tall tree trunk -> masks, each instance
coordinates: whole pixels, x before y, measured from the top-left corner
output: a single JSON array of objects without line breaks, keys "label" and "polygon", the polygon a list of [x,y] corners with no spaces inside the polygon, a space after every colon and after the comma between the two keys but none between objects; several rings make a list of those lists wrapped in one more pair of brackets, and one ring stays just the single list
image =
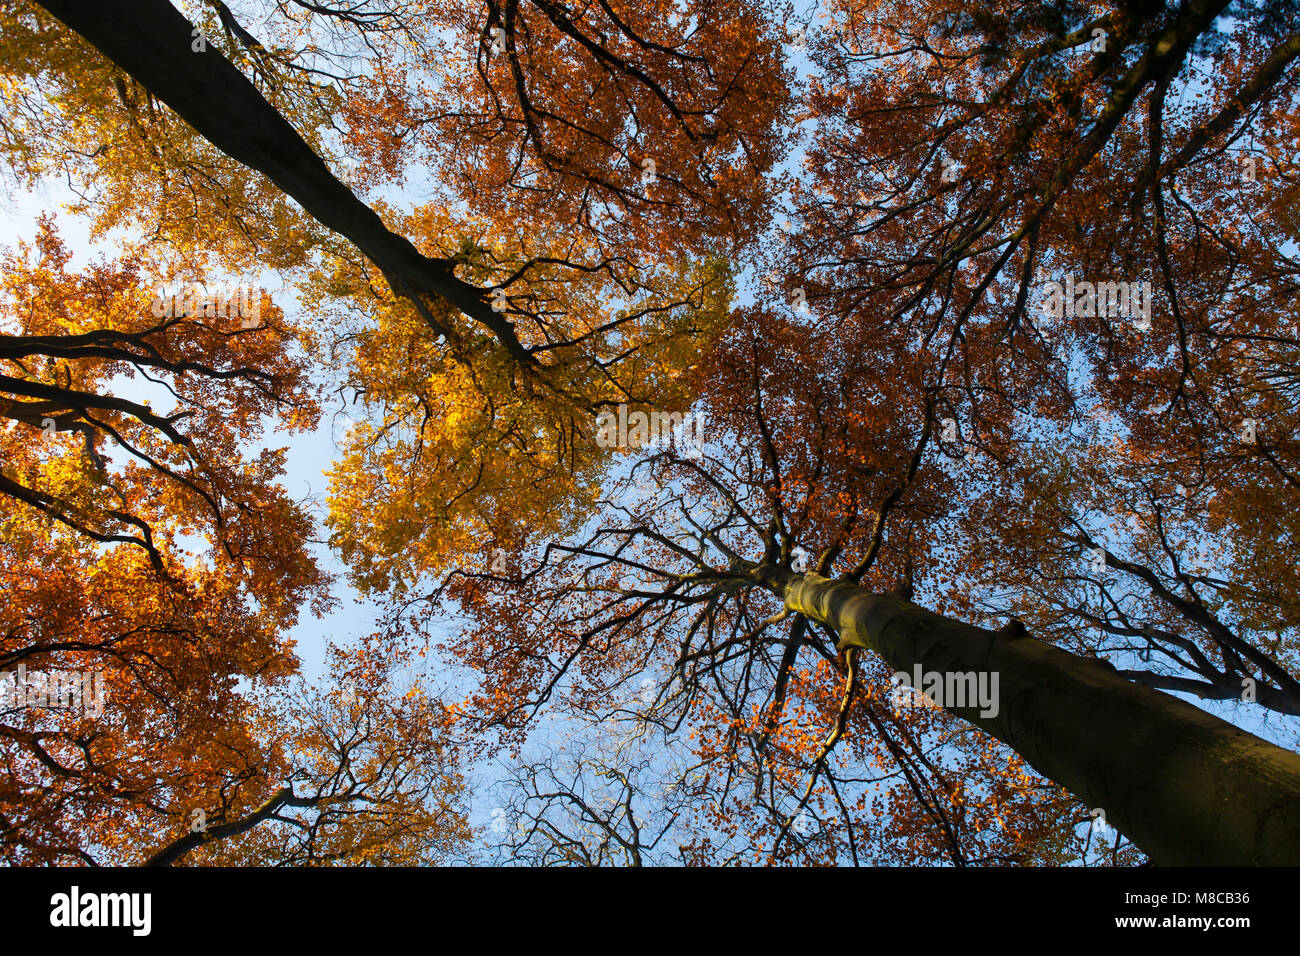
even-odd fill
[{"label": "tall tree trunk", "polygon": [[384,274],[397,293],[413,298],[422,293],[443,297],[470,318],[489,328],[517,362],[528,370],[537,365],[504,315],[493,311],[484,291],[455,277],[447,260],[424,257],[408,239],[389,230],[378,215],[344,185],[277,109],[211,44],[196,52],[193,25],[166,0],[36,0],[43,7],[166,104],[220,151],[266,176],[324,226],[353,242]]},{"label": "tall tree trunk", "polygon": [[764,569],[763,580],[792,609],[836,630],[841,648],[860,647],[876,652],[897,671],[950,672],[998,673],[1000,694],[996,714],[982,717],[979,705],[945,708],[1011,746],[1042,774],[1069,789],[1091,808],[1103,808],[1106,820],[1161,865],[1247,865],[1300,863],[1300,755],[1269,743],[1172,696],[1124,680],[1109,663],[1077,656],[1029,636],[1018,626],[995,632],[939,616],[893,594],[880,594],[817,575]]}]

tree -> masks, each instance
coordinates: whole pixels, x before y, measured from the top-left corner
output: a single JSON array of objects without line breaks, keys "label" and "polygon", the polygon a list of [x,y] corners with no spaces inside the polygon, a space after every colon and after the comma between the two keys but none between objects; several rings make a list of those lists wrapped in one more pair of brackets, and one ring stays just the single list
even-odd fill
[{"label": "tree", "polygon": [[[102,544],[128,543],[143,550],[155,572],[166,573],[165,547],[184,554],[174,539],[198,528],[208,529],[215,570],[236,576],[269,609],[281,608],[280,624],[290,619],[299,603],[320,593],[323,579],[303,553],[307,519],[272,483],[280,468],[280,455],[270,451],[247,463],[237,447],[262,435],[261,416],[281,412],[289,429],[312,427],[318,412],[302,360],[291,351],[295,331],[256,289],[231,296],[180,280],[182,271],[151,266],[163,280],[145,288],[144,270],[151,267],[137,255],[75,275],[65,271],[70,256],[49,219],[43,219],[33,261],[26,245],[2,263],[7,333],[0,341],[5,370],[0,380],[4,417],[8,420],[6,470],[0,489],[45,517]],[[111,383],[120,378],[139,378],[159,388],[160,402],[172,402],[172,410],[159,414],[147,400],[129,400],[112,394]],[[150,294],[169,283],[183,304]],[[120,464],[110,459],[109,443],[129,457]]]},{"label": "tree", "polygon": [[[408,238],[391,231],[378,214],[333,175],[320,155],[215,45],[195,44],[196,28],[165,0],[126,1],[94,8],[57,2],[41,5],[172,109],[218,150],[264,175],[322,225],[351,242],[381,271],[389,287],[412,303],[435,331],[453,341],[459,337],[428,303],[444,301],[487,330],[524,375],[541,376],[545,366],[535,353],[540,345],[524,346],[508,310],[493,309],[491,291],[459,279],[455,257],[428,258]],[[736,235],[744,235],[754,214],[748,209],[732,210],[728,194],[748,169],[761,176],[778,155],[769,123],[783,106],[782,82],[771,83],[756,52],[770,56],[774,44],[766,21],[741,17],[738,46],[713,45],[707,58],[659,46],[652,54],[701,87],[680,104],[626,57],[617,57],[577,29],[557,6],[538,4],[553,27],[570,36],[580,49],[575,69],[641,89],[633,116],[664,114],[662,136],[668,149],[683,141],[698,155],[691,180],[666,170],[665,181],[674,201],[634,202],[636,208],[664,214],[667,223],[701,206],[718,208]],[[753,118],[770,143],[762,151],[748,146],[738,122],[749,114],[733,108],[726,117],[710,117],[729,102],[739,101],[744,69],[764,72],[763,86],[772,90],[770,107]],[[514,75],[531,147],[553,171],[559,157],[537,131],[533,109],[554,106],[550,100],[533,103],[526,90],[514,38],[516,5],[505,8]],[[700,152],[725,156],[739,149],[745,156],[719,170],[718,182],[698,160]],[[605,180],[593,181],[577,172],[588,188],[626,204],[628,187]],[[611,142],[597,130],[582,130],[581,141],[605,140],[605,150],[620,150],[631,158],[633,146]],[[560,188],[571,192],[573,156],[563,155]],[[612,9],[605,8],[623,36],[647,45]],[[601,108],[622,119],[621,104],[601,102]],[[536,52],[545,69],[552,69],[548,48]],[[740,190],[740,196],[751,204],[762,196]],[[645,169],[639,166],[628,177],[637,182]],[[705,35],[722,27],[719,21],[704,29]],[[639,221],[634,215],[628,223],[634,233]],[[540,206],[550,207],[552,197],[543,197]]]},{"label": "tree", "polygon": [[[1133,679],[1214,699],[1249,698],[1286,713],[1294,709],[1294,602],[1275,563],[1295,511],[1293,402],[1287,397],[1298,340],[1288,305],[1295,296],[1296,262],[1286,254],[1296,182],[1283,139],[1296,123],[1294,7],[1249,4],[1219,5],[1131,5],[1099,15],[1071,8],[1015,8],[1004,14],[926,7],[913,14],[879,4],[847,4],[842,31],[825,35],[817,53],[828,71],[814,108],[830,116],[847,109],[849,124],[826,124],[813,151],[815,175],[797,199],[803,229],[785,250],[813,302],[835,315],[880,317],[950,354],[932,378],[958,442],[979,446],[998,471],[1026,445],[1043,446],[982,497],[971,528],[974,563],[995,565],[980,583],[1022,596],[983,607],[1035,620],[1082,648],[1156,653],[1156,667],[1125,667]],[[1115,286],[1146,286],[1145,307],[1114,309]],[[1009,528],[1003,510],[1008,499],[1028,499],[1036,519]],[[1101,572],[1081,576],[1062,556],[1083,547]],[[924,256],[893,253],[907,234],[923,235]],[[1081,294],[1063,309],[1062,286],[1078,277]],[[1214,81],[1199,85],[1192,76],[1207,68]]]},{"label": "tree", "polygon": [[[548,546],[542,564],[515,578],[465,571],[448,588],[475,621],[457,644],[458,653],[487,676],[480,709],[511,725],[555,693],[577,709],[600,700],[638,672],[668,671],[677,686],[671,726],[718,692],[725,696],[732,732],[770,734],[784,721],[807,621],[825,625],[835,637],[812,642],[845,670],[839,695],[824,694],[813,712],[830,731],[823,742],[803,740],[803,772],[811,777],[802,801],[787,817],[777,845],[806,801],[853,714],[861,651],[872,651],[896,672],[1000,678],[1000,690],[989,699],[938,694],[945,709],[1009,745],[1031,766],[1077,795],[1159,863],[1294,860],[1297,837],[1277,795],[1296,792],[1298,757],[1181,701],[1129,682],[1105,662],[1083,658],[1035,639],[1014,619],[995,632],[937,615],[912,604],[911,563],[941,568],[932,542],[945,516],[946,466],[920,454],[932,424],[923,405],[910,435],[903,433],[908,376],[896,357],[869,348],[812,380],[806,352],[826,351],[802,327],[761,316],[718,348],[708,373],[717,451],[699,463],[662,451],[642,465],[655,469],[664,493],[637,505],[611,494],[582,538]],[[877,484],[894,488],[888,507],[875,513],[852,506],[853,495]],[[847,412],[875,390],[884,422],[860,424]],[[882,540],[880,515],[887,509],[904,532]],[[769,629],[791,617],[796,622],[787,640],[768,636]],[[900,583],[886,592],[886,553]],[[805,551],[806,566],[797,570],[796,546]],[[837,581],[824,575],[838,565]]]},{"label": "tree", "polygon": [[[334,317],[350,358],[341,386],[361,421],[350,429],[331,474],[333,543],[367,587],[387,592],[446,568],[448,559],[474,551],[499,566],[526,536],[546,527],[557,535],[581,519],[614,452],[597,442],[598,411],[612,409],[689,408],[693,397],[686,383],[698,343],[727,321],[732,285],[724,263],[685,261],[638,269],[638,284],[624,287],[610,270],[593,270],[566,278],[563,245],[571,256],[579,243],[556,237],[546,247],[514,249],[485,222],[472,252],[482,273],[530,273],[513,301],[530,300],[529,311],[547,318],[522,339],[548,358],[548,385],[533,389],[481,334],[459,349],[438,337],[405,301],[376,295],[364,275],[348,269],[315,282],[321,315]],[[406,231],[433,246],[452,246],[464,224],[422,208]]]},{"label": "tree", "polygon": [[[459,753],[453,741],[454,712],[428,697],[421,684],[402,675],[403,654],[373,637],[352,651],[330,647],[334,686],[324,690],[299,685],[259,703],[253,725],[257,746],[268,749],[265,766],[240,767],[239,773],[211,774],[168,809],[167,816],[177,818],[185,835],[153,852],[144,865],[163,866],[183,862],[213,865],[439,865],[457,858],[471,839]],[[285,786],[275,787],[273,773],[278,772]]]},{"label": "tree", "polygon": [[[345,735],[326,703],[272,721],[274,695],[289,692],[296,661],[286,633],[305,605],[320,614],[329,607],[328,580],[307,550],[314,522],[278,483],[284,451],[242,452],[262,437],[264,417],[275,415],[287,428],[311,428],[319,414],[294,331],[260,290],[229,297],[177,279],[184,273],[136,254],[74,274],[51,220],[43,218],[35,247],[7,253],[0,264],[3,307],[4,474],[0,479],[0,567],[6,584],[0,662],[6,671],[0,725],[6,775],[0,802],[0,848],[16,863],[133,863],[154,852],[159,833],[177,827],[194,832],[154,858],[169,863],[200,842],[231,841],[289,805],[304,815],[306,832],[269,840],[267,826],[237,843],[245,861],[271,862],[357,857],[380,833],[419,834],[428,844],[379,851],[418,860],[467,840],[454,760],[442,754],[445,720],[435,708],[390,707],[377,731],[373,714]],[[290,775],[299,759],[307,765],[297,785],[316,787],[304,795],[287,785],[275,806],[236,820],[242,808]],[[142,281],[149,269],[165,276],[184,304],[168,306]],[[128,400],[115,393],[133,376],[157,388],[153,401]],[[272,703],[251,701],[240,679]],[[362,773],[362,755],[379,766]],[[383,800],[379,811],[355,803]]]},{"label": "tree", "polygon": [[[494,808],[492,830],[497,833],[507,860],[528,865],[633,866],[659,865],[678,849],[672,842],[675,826],[690,804],[686,780],[672,775],[657,776],[654,757],[621,751],[608,754],[590,753],[581,745],[575,753],[549,754],[515,765],[509,779],[501,785],[507,805]],[[655,788],[648,801],[644,790]]]}]

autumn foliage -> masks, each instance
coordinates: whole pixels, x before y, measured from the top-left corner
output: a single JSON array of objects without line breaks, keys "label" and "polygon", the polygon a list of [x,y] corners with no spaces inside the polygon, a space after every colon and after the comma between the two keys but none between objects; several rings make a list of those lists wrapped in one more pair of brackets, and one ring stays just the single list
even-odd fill
[{"label": "autumn foliage", "polygon": [[[49,214],[0,257],[0,667],[100,672],[107,688],[102,715],[0,707],[0,854],[11,863],[386,864],[491,858],[543,865],[764,864],[1132,865],[1142,862],[1295,862],[1295,811],[1253,810],[1300,788],[1293,718],[1300,713],[1300,411],[1298,102],[1300,5],[1252,0],[1081,4],[831,1],[820,12],[756,0],[316,3],[6,0],[0,4],[0,137],[12,187],[67,181],[97,245],[119,247],[81,267]],[[971,706],[907,693],[896,673],[995,661],[1012,693]],[[323,674],[306,674],[289,630],[310,614],[329,622],[348,586],[383,608],[375,630],[321,644]],[[705,444],[598,442],[601,414],[698,413]],[[199,308],[159,315],[155,291],[238,279],[256,288],[256,320]],[[1235,812],[1210,821],[1170,752],[1256,768],[1232,777]],[[295,500],[286,487],[296,453],[333,423],[338,440],[321,501]],[[1144,727],[1103,754],[1077,734],[1107,701]],[[490,827],[472,823],[466,773],[505,765],[489,797]]]}]

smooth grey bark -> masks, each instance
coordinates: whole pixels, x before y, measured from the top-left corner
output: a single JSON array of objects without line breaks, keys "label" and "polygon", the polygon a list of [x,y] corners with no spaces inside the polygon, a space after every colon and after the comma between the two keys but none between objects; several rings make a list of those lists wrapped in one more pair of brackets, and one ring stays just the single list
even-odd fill
[{"label": "smooth grey bark", "polygon": [[833,628],[840,638],[840,648],[861,647],[877,653],[898,671],[911,673],[916,663],[926,672],[998,672],[1000,697],[997,715],[983,717],[978,706],[945,708],[1015,749],[1040,773],[1070,790],[1090,807],[1104,809],[1107,820],[1157,863],[1168,865],[1294,865],[1300,862],[1300,755],[1270,743],[1170,695],[1126,681],[1106,662],[1081,657],[1033,638],[1018,626],[994,632],[937,615],[893,594],[878,594],[845,582],[765,568],[764,583],[783,598],[787,607]]}]

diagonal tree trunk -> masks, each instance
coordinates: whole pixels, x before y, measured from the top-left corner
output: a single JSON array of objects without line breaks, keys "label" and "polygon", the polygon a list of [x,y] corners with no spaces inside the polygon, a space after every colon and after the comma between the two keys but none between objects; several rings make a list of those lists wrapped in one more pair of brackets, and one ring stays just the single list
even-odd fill
[{"label": "diagonal tree trunk", "polygon": [[193,50],[195,27],[166,0],[36,0],[39,4],[155,95],[222,152],[266,176],[324,226],[353,242],[385,275],[396,292],[414,299],[421,294],[437,295],[489,329],[522,367],[532,370],[538,364],[518,338],[511,322],[492,308],[485,291],[455,277],[448,261],[424,257],[408,239],[389,230],[378,215],[344,185],[277,109],[264,98],[254,85],[210,44],[201,52]]},{"label": "diagonal tree trunk", "polygon": [[1108,663],[1078,656],[1030,637],[1018,623],[995,632],[937,615],[895,595],[874,593],[850,583],[763,567],[759,578],[792,609],[836,630],[841,651],[854,646],[876,652],[897,671],[950,672],[998,673],[1000,694],[996,714],[982,717],[979,705],[945,708],[1012,747],[1043,775],[1068,788],[1161,865],[1300,864],[1300,755],[1269,743],[1170,695],[1126,681]]}]

